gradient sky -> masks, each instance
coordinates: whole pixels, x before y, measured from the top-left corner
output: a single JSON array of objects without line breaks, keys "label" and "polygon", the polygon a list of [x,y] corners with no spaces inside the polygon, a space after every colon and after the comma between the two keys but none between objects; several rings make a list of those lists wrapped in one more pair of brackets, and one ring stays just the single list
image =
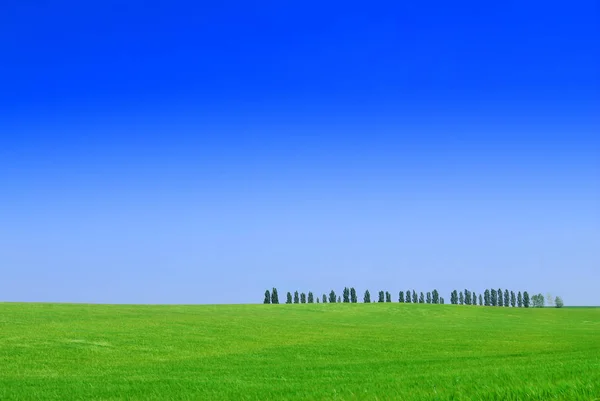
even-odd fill
[{"label": "gradient sky", "polygon": [[600,7],[597,1],[547,2],[362,2],[183,2],[175,1],[29,2],[4,0],[0,10],[0,301],[135,303],[260,303],[265,289],[277,285],[281,296],[296,289],[320,294],[354,285],[359,292],[389,290],[396,301],[399,290],[430,291],[436,287],[448,301],[452,289],[505,288],[562,295],[566,305],[600,305],[600,40]]}]

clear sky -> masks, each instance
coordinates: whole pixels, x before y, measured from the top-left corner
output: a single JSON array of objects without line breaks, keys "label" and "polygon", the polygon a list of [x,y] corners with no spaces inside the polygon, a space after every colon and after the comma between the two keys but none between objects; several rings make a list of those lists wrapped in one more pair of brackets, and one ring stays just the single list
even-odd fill
[{"label": "clear sky", "polygon": [[267,287],[323,293],[354,285],[359,292],[389,290],[396,301],[399,290],[440,291],[447,301],[452,289],[505,288],[562,295],[567,305],[600,305],[600,7],[598,1],[544,2],[281,2],[27,1],[3,0],[0,9],[0,300],[123,303],[260,303]]}]

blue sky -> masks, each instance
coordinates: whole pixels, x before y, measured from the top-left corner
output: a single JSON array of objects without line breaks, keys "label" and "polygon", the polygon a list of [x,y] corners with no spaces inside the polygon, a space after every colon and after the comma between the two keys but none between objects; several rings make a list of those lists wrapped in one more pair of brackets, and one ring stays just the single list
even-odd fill
[{"label": "blue sky", "polygon": [[322,293],[348,286],[375,291],[430,290],[437,288],[448,301],[452,289],[506,288],[561,295],[567,305],[600,305],[596,284],[600,278],[600,11],[596,1],[483,4],[479,2],[404,4],[381,2],[362,4],[330,2],[126,2],[3,2],[0,6],[0,210],[0,300],[129,303],[260,303],[266,287]]}]

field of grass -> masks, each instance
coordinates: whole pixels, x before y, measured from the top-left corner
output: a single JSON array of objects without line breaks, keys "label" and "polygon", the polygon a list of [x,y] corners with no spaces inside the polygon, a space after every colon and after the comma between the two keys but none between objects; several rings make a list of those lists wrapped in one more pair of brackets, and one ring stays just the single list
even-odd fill
[{"label": "field of grass", "polygon": [[83,400],[166,400],[170,399],[203,400],[329,399],[348,400],[600,400],[600,308],[548,309],[523,309],[444,305],[380,304],[223,305],[207,306],[139,306],[0,303],[0,400],[24,399]]}]

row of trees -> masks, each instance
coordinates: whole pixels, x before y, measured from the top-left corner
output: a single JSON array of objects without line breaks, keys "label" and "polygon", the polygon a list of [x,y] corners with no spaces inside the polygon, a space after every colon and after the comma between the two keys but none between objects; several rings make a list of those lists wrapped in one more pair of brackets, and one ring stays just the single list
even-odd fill
[{"label": "row of trees", "polygon": [[546,294],[546,298],[540,293],[531,297],[533,307],[544,307],[547,301],[548,306],[554,306],[557,308],[562,308],[564,305],[562,298],[559,296],[554,297],[550,294]]},{"label": "row of trees", "polygon": [[[451,304],[488,306],[511,307],[545,307],[545,297],[541,294],[534,295],[530,297],[527,291],[524,291],[523,294],[519,291],[516,295],[514,291],[498,289],[486,289],[483,295],[474,293],[466,289],[462,292],[458,293],[455,289],[451,294]],[[553,304],[558,308],[564,307],[563,300],[559,297],[553,298],[549,293],[547,296],[549,306]]]},{"label": "row of trees", "polygon": [[[466,289],[460,292],[456,290],[452,291],[450,299],[450,304],[510,307],[545,307],[545,298],[541,293],[530,297],[527,291],[517,293],[513,291],[498,289],[486,289],[483,294],[477,294]],[[292,297],[292,292],[287,292],[285,304],[314,303],[335,303],[358,303],[356,289],[345,287],[341,296],[336,294],[332,289],[329,295],[323,294],[321,298],[317,297],[311,292],[307,293],[295,291]],[[398,297],[399,303],[413,303],[444,304],[445,300],[440,296],[438,291],[435,289],[431,292],[417,294],[415,290],[400,291]],[[277,289],[273,287],[272,291],[266,290],[263,304],[280,304]],[[391,292],[379,291],[377,303],[392,302]],[[557,308],[563,307],[563,300],[558,296],[554,299],[549,294],[548,296]],[[371,303],[371,294],[367,289],[363,296],[363,303]]]},{"label": "row of trees", "polygon": [[531,303],[530,297],[527,291],[524,291],[522,295],[520,291],[516,295],[514,291],[498,289],[485,289],[483,296],[480,292],[479,296],[474,292],[465,289],[464,292],[457,292],[455,289],[451,294],[451,304],[469,305],[492,306],[509,307],[507,306],[517,307],[530,307]]},{"label": "row of trees", "polygon": [[[336,294],[334,290],[328,294],[323,294],[321,298],[317,297],[311,292],[307,293],[295,291],[292,297],[292,292],[287,292],[285,304],[312,303],[327,303],[357,303],[358,299],[356,289],[345,287],[341,296]],[[401,303],[413,303],[444,304],[444,298],[439,296],[439,292],[435,289],[431,292],[427,292],[426,295],[421,291],[419,296],[415,290],[400,291],[398,301]],[[266,290],[263,303],[268,304],[279,304],[279,298],[277,289],[273,287],[272,291]],[[379,291],[378,295],[377,302],[381,303],[386,302],[392,302],[392,296],[390,292],[386,291]],[[371,300],[371,294],[367,289],[363,296],[363,302],[367,303],[376,302]]]}]

